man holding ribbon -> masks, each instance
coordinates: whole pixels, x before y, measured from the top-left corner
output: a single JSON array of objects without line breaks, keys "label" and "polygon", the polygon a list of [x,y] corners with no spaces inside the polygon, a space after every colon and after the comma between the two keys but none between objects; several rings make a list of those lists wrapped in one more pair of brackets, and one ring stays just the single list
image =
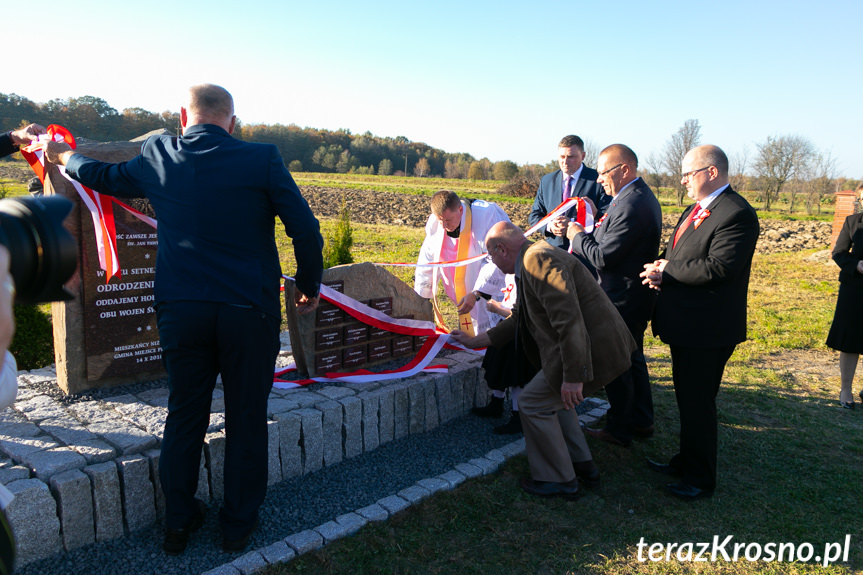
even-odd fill
[{"label": "man holding ribbon", "polygon": [[226,443],[224,473],[224,502],[219,514],[224,552],[244,550],[258,524],[258,512],[267,488],[267,401],[273,380],[273,369],[279,348],[281,271],[273,227],[277,215],[292,239],[297,265],[295,302],[301,314],[317,307],[322,270],[322,239],[317,222],[274,145],[246,143],[231,137],[236,121],[232,96],[222,87],[206,84],[192,87],[180,112],[183,136],[152,136],[143,143],[140,156],[121,164],[103,163],[73,152],[68,145],[49,141],[44,147],[49,161],[66,165],[66,174],[101,193],[122,197],[147,197],[158,218],[158,250],[154,291],[159,332],[170,393],[159,468],[166,505],[166,533],[162,549],[171,556],[184,552],[192,532],[202,527],[206,505],[195,497],[204,437],[208,427],[212,394],[217,376],[221,374],[225,403]]},{"label": "man holding ribbon", "polygon": [[[511,221],[506,213],[497,205],[481,200],[470,201],[461,200],[455,192],[442,189],[431,198],[431,214],[425,227],[426,235],[420,250],[415,276],[415,291],[422,297],[433,300],[437,324],[444,325],[436,300],[438,280],[443,282],[445,293],[458,308],[459,318],[459,329],[472,334],[483,333],[491,327],[492,321],[485,302],[493,295],[500,293],[504,286],[504,277],[487,258],[479,257],[486,252],[485,236],[494,223]],[[479,258],[466,265],[458,263],[471,258]]]},{"label": "man holding ribbon", "polygon": [[[541,180],[529,218],[529,224],[533,226],[550,213],[563,202],[572,197],[580,197],[590,201],[597,210],[593,217],[597,220],[611,201],[597,181],[597,171],[584,165],[585,152],[583,140],[575,135],[567,135],[560,141],[558,149],[558,162],[560,169],[544,176]],[[544,232],[546,241],[555,246],[567,250],[570,244],[566,234],[568,224],[577,217],[577,210],[575,205],[566,212],[555,217],[548,223]],[[587,265],[586,260],[581,261]]]},{"label": "man holding ribbon", "polygon": [[760,229],[757,214],[747,201],[729,186],[727,155],[717,146],[703,145],[688,151],[682,162],[682,182],[687,188],[688,196],[697,202],[684,211],[664,252],[659,259],[646,265],[642,275],[644,283],[659,291],[652,321],[654,334],[670,346],[675,393],[680,415],[680,443],[678,453],[666,464],[648,460],[648,466],[654,471],[679,478],[665,486],[669,493],[686,501],[712,496],[716,485],[718,428],[716,398],[726,364],[738,343],[746,340],[747,296],[751,264]]},{"label": "man holding ribbon", "polygon": [[605,148],[599,155],[597,166],[599,171],[598,181],[612,200],[602,218],[596,223],[593,233],[587,233],[584,227],[574,222],[569,224],[568,234],[573,252],[585,258],[597,270],[599,284],[614,304],[639,347],[632,355],[632,368],[605,387],[611,407],[607,414],[606,428],[585,430],[589,435],[614,444],[628,446],[633,437],[650,437],[654,432],[653,403],[647,366],[643,353],[644,332],[653,310],[656,292],[641,283],[640,275],[645,263],[654,262],[658,254],[662,223],[661,207],[651,189],[637,174],[638,158],[627,145],[615,144]]}]

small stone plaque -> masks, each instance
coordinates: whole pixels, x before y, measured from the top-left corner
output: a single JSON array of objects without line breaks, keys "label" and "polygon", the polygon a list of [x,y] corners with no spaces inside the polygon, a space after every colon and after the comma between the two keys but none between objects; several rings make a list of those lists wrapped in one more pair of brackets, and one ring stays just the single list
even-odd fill
[{"label": "small stone plaque", "polygon": [[343,341],[344,345],[350,345],[368,341],[369,326],[365,324],[358,324],[352,324],[344,327]]},{"label": "small stone plaque", "polygon": [[321,351],[331,349],[342,345],[342,328],[338,327],[333,327],[316,330],[315,334],[315,351]]},{"label": "small stone plaque", "polygon": [[388,358],[392,356],[391,347],[391,342],[388,338],[387,340],[369,343],[368,348],[368,357],[369,361],[376,361]]},{"label": "small stone plaque", "polygon": [[337,280],[333,281],[321,282],[325,285],[333,290],[343,294],[344,292],[344,280]]},{"label": "small stone plaque", "polygon": [[414,340],[414,350],[416,351],[420,350],[425,343],[428,338],[428,336],[413,336]]},{"label": "small stone plaque", "polygon": [[343,364],[346,368],[366,363],[368,360],[367,345],[360,345],[343,349]]},{"label": "small stone plaque", "polygon": [[412,354],[413,352],[413,337],[408,335],[409,336],[399,336],[392,339],[392,357],[399,357]]},{"label": "small stone plaque", "polygon": [[315,369],[317,373],[327,373],[325,372],[336,370],[341,368],[342,360],[342,354],[341,350],[335,350],[316,354],[315,357]]},{"label": "small stone plaque", "polygon": [[341,309],[328,303],[317,308],[316,313],[316,327],[328,327],[342,323],[343,319],[343,313]]},{"label": "small stone plaque", "polygon": [[368,304],[371,308],[382,312],[387,315],[392,316],[393,312],[393,301],[392,297],[386,297],[384,298],[377,298],[369,300]]},{"label": "small stone plaque", "polygon": [[368,340],[373,341],[388,338],[392,335],[392,333],[384,329],[369,326]]}]

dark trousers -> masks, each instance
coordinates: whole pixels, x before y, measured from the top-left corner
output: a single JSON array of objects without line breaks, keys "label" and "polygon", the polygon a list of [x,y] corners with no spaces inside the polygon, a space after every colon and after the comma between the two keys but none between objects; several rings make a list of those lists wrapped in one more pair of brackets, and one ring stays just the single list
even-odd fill
[{"label": "dark trousers", "polygon": [[702,489],[713,490],[716,485],[718,428],[716,406],[716,398],[726,364],[736,345],[713,348],[695,348],[671,345],[671,349],[674,388],[680,415],[680,450],[669,463],[683,472],[683,482]]},{"label": "dark trousers", "polygon": [[272,386],[275,360],[279,347],[279,320],[251,308],[208,302],[177,301],[160,303],[156,310],[164,363],[168,373],[170,395],[159,466],[160,478],[166,501],[166,528],[184,527],[198,510],[194,502],[204,437],[208,428],[212,395],[217,375],[221,374],[224,393],[226,438],[224,473],[224,502],[219,514],[223,537],[238,540],[254,525],[267,488],[267,399]]},{"label": "dark trousers", "polygon": [[629,370],[608,384],[605,389],[610,405],[607,415],[607,429],[613,435],[624,442],[632,440],[632,427],[648,428],[654,423],[652,395],[646,361],[643,352],[643,340],[647,322],[627,322],[626,324],[637,345],[637,349],[632,353],[631,360],[632,364]]}]

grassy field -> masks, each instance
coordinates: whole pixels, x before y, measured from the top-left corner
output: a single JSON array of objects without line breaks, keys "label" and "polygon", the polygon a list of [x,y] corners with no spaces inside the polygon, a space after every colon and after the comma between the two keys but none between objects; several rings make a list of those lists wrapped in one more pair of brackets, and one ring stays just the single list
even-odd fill
[{"label": "grassy field", "polygon": [[[848,411],[838,408],[838,367],[835,353],[823,346],[835,303],[838,269],[832,264],[813,262],[799,254],[756,255],[750,291],[750,339],[738,347],[727,368],[719,400],[719,485],[714,498],[689,504],[669,497],[660,490],[665,478],[646,470],[644,457],[664,459],[676,449],[678,425],[668,349],[657,340],[648,337],[649,366],[655,393],[657,436],[626,449],[592,441],[593,454],[603,473],[603,486],[574,502],[536,499],[521,492],[516,481],[529,472],[524,456],[512,459],[496,474],[467,482],[453,491],[435,496],[383,523],[369,525],[358,533],[284,565],[269,567],[267,574],[320,573],[349,574],[594,574],[727,573],[744,574],[859,573],[863,567],[863,520],[859,517],[863,494],[863,410]],[[744,559],[712,562],[639,560],[638,543],[709,542],[732,535],[731,554],[735,543],[792,543],[803,552],[809,543],[819,557],[828,543],[844,543],[847,533],[851,536],[849,563],[822,567],[812,558],[807,562],[751,562]],[[377,226],[355,226],[360,237],[358,259],[411,261],[421,238],[421,231]]]}]

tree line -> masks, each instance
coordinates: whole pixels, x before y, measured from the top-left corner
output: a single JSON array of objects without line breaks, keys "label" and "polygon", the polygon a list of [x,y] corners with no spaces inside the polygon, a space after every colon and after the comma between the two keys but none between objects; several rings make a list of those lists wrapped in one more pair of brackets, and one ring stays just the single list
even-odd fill
[{"label": "tree line", "polygon": [[[486,158],[478,159],[468,153],[449,153],[420,142],[413,142],[404,136],[380,137],[368,132],[357,136],[344,129],[335,131],[290,125],[244,124],[239,119],[233,136],[246,141],[275,144],[292,172],[304,171],[390,175],[407,175],[481,180],[488,179],[508,181],[520,173],[545,173],[556,168],[556,164],[519,166],[508,160],[493,162]],[[61,124],[78,137],[101,141],[122,141],[132,139],[154,130],[164,129],[176,134],[180,131],[179,113],[167,111],[158,114],[139,108],[128,108],[118,111],[101,98],[90,96],[54,100],[41,104],[15,94],[0,94],[0,126],[17,127],[28,123]]]},{"label": "tree line", "polygon": [[[380,137],[368,132],[356,136],[348,130],[327,130],[290,125],[244,124],[238,120],[234,135],[246,141],[269,143],[277,146],[291,171],[329,172],[507,181],[504,192],[527,197],[535,193],[541,176],[557,169],[556,158],[545,164],[518,165],[508,160],[493,162],[486,158],[478,159],[467,153],[451,153],[403,137]],[[791,213],[803,203],[808,213],[820,213],[821,203],[831,200],[834,191],[854,188],[858,182],[840,177],[835,159],[830,152],[818,150],[807,138],[797,135],[771,135],[752,152],[747,148],[729,156],[731,185],[739,191],[755,191],[767,211],[786,202]],[[41,104],[15,94],[0,94],[0,125],[7,129],[33,122],[45,125],[52,123],[64,125],[78,137],[101,141],[129,140],[158,129],[180,133],[179,113],[165,111],[157,114],[140,108],[128,108],[118,111],[101,98],[90,96],[54,100]],[[686,191],[680,182],[682,158],[687,151],[701,143],[701,127],[698,119],[688,119],[665,143],[661,150],[641,159],[640,173],[654,189],[671,188],[675,190],[678,206],[684,203]],[[586,165],[594,166],[600,147],[585,138]]]}]

